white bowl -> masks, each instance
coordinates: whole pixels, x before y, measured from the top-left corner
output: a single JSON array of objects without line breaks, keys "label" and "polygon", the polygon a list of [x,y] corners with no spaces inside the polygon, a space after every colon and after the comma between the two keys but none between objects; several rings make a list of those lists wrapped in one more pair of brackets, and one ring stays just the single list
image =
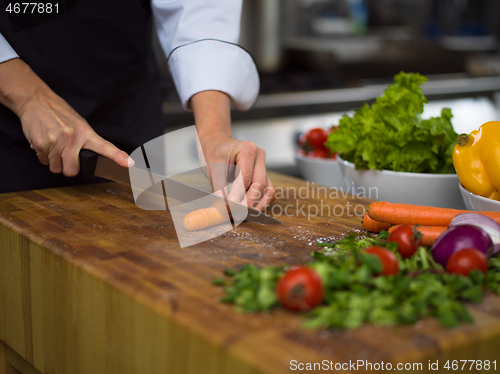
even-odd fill
[{"label": "white bowl", "polygon": [[467,190],[459,183],[459,189],[463,199],[466,209],[474,211],[500,211],[500,201],[498,201],[480,196],[472,193]]},{"label": "white bowl", "polygon": [[328,187],[332,187],[342,189],[346,187],[339,166],[339,161],[332,159],[328,159],[314,158],[297,154],[295,156],[298,169],[303,179]]},{"label": "white bowl", "polygon": [[419,173],[398,172],[387,170],[356,170],[353,163],[346,161],[339,157],[338,162],[346,185],[354,187],[355,192],[358,196],[372,199],[397,203],[403,203],[446,208],[464,209],[464,204],[458,186],[459,180],[457,174],[441,174]]}]

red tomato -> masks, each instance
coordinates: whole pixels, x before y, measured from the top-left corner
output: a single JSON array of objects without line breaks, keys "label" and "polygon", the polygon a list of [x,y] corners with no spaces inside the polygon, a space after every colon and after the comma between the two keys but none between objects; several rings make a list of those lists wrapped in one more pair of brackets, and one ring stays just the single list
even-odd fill
[{"label": "red tomato", "polygon": [[413,227],[409,225],[402,225],[396,229],[389,235],[388,242],[396,242],[398,245],[398,251],[403,259],[411,257],[417,250],[421,243],[420,233],[414,231]]},{"label": "red tomato", "polygon": [[321,279],[314,270],[304,266],[300,266],[291,269],[284,274],[277,284],[277,292],[280,303],[287,309],[295,311],[306,311],[310,310],[318,305],[322,302],[324,293],[323,286]]},{"label": "red tomato", "polygon": [[307,141],[311,147],[323,147],[325,142],[326,142],[329,132],[325,129],[321,128],[315,128],[310,130],[305,133],[305,137]]},{"label": "red tomato", "polygon": [[471,248],[466,248],[453,253],[448,260],[447,265],[447,269],[449,273],[454,273],[463,275],[468,276],[471,271],[475,269],[479,270],[486,274],[488,266],[486,257],[483,253],[478,250]]},{"label": "red tomato", "polygon": [[381,275],[391,275],[399,273],[399,267],[397,259],[395,255],[390,251],[385,248],[376,246],[372,246],[363,250],[368,254],[376,256],[380,261],[382,265],[382,270]]},{"label": "red tomato", "polygon": [[329,151],[324,148],[316,148],[308,153],[309,158],[310,157],[317,158],[328,158],[329,153],[327,152]]}]

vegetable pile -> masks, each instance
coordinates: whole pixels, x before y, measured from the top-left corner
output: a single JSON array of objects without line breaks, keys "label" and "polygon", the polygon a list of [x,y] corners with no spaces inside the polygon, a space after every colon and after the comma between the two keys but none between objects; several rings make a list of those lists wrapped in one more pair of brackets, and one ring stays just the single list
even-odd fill
[{"label": "vegetable pile", "polygon": [[446,108],[442,109],[441,116],[422,120],[421,115],[427,101],[420,86],[428,80],[424,76],[414,73],[406,73],[402,72],[394,77],[394,83],[387,88],[382,96],[376,99],[371,108],[367,103],[351,117],[344,115],[340,121],[338,130],[329,134],[326,146],[333,152],[339,152],[342,158],[355,164],[357,169],[383,169],[406,172],[427,173],[455,173],[452,158],[452,153],[458,135],[453,129],[451,122],[452,115],[451,110]]},{"label": "vegetable pile", "polygon": [[468,224],[478,226],[489,234],[492,239],[494,252],[500,251],[500,212],[491,212],[485,211],[477,213],[470,213],[470,211],[453,209],[424,206],[410,204],[394,203],[382,201],[376,201],[369,205],[368,211],[365,215],[363,221],[363,226],[365,230],[372,232],[379,232],[383,230],[393,231],[400,225],[418,225],[418,230],[423,234],[422,243],[429,246],[435,245],[435,241],[452,226]]},{"label": "vegetable pile", "polygon": [[337,156],[337,152],[332,152],[326,147],[325,143],[327,140],[329,133],[336,131],[337,127],[333,126],[330,130],[328,130],[321,128],[313,128],[307,131],[300,136],[298,143],[299,147],[297,151],[299,155],[311,157],[316,158],[324,158],[336,160]]},{"label": "vegetable pile", "polygon": [[226,278],[218,278],[213,282],[224,287],[225,294],[221,301],[234,304],[237,310],[253,312],[268,311],[281,306],[290,310],[304,312],[306,328],[358,328],[364,324],[391,325],[409,324],[428,316],[437,317],[443,326],[454,327],[461,322],[473,322],[464,302],[480,303],[485,290],[500,294],[500,258],[492,255],[487,262],[483,253],[475,249],[462,249],[451,256],[447,272],[434,260],[432,249],[421,244],[421,236],[415,228],[404,227],[394,232],[381,231],[377,238],[368,237],[357,237],[353,234],[333,243],[318,243],[321,249],[312,253],[313,260],[306,265],[292,268],[270,266],[262,268],[249,264],[236,271],[226,270]]}]

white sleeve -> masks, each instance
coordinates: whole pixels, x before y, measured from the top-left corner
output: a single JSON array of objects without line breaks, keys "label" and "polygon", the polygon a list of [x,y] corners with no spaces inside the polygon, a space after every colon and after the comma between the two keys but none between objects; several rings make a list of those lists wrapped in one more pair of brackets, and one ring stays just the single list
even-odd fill
[{"label": "white sleeve", "polygon": [[14,58],[19,57],[17,54],[7,41],[0,32],[0,63],[3,62],[7,61]]},{"label": "white sleeve", "polygon": [[168,59],[168,64],[181,100],[186,110],[190,110],[190,98],[198,92],[206,90],[217,90],[227,93],[231,98],[236,108],[240,110],[250,109],[256,101],[260,87],[258,70],[250,54],[238,45],[242,0],[152,0],[152,7],[159,40]]}]

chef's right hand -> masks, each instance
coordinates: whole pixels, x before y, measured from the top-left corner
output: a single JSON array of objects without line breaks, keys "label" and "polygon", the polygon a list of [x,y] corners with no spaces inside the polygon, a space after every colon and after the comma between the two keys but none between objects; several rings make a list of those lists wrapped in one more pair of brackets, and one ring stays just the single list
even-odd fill
[{"label": "chef's right hand", "polygon": [[114,161],[124,167],[132,166],[133,162],[126,153],[98,135],[84,119],[64,100],[50,89],[22,60],[17,58],[0,64],[0,102],[8,107],[20,118],[24,134],[41,163],[50,167],[52,173],[62,173],[66,176],[76,176],[79,172],[79,153],[82,148],[94,151]]}]

